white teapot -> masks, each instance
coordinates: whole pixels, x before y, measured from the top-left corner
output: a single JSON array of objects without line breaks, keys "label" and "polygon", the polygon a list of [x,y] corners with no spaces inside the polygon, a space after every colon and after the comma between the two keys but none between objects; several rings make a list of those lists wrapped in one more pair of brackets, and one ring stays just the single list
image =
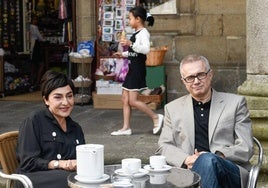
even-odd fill
[{"label": "white teapot", "polygon": [[82,144],[84,145],[79,145],[76,147],[77,165],[77,175],[81,178],[86,178],[90,180],[99,179],[103,177],[104,173],[104,145],[96,144]]}]

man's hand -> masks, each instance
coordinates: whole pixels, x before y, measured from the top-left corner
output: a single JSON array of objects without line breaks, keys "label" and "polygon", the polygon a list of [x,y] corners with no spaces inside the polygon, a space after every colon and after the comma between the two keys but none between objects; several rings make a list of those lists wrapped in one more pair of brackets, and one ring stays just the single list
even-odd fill
[{"label": "man's hand", "polygon": [[221,152],[220,151],[216,151],[215,154],[224,159],[225,159],[225,155]]},{"label": "man's hand", "polygon": [[186,168],[191,169],[196,160],[201,154],[205,153],[207,152],[198,152],[196,148],[195,151],[193,155],[189,156],[185,159],[184,164],[188,167]]}]

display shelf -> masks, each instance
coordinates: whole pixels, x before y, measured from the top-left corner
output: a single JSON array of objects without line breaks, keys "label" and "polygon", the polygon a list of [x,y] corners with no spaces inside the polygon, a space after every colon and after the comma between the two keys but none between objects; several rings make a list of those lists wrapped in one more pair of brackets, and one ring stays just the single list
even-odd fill
[{"label": "display shelf", "polygon": [[1,27],[0,36],[0,46],[7,52],[22,52],[23,50],[24,39],[23,32],[23,24],[24,26],[23,17],[23,1],[13,0],[1,0],[0,3],[0,29]]},{"label": "display shelf", "polygon": [[[84,80],[84,78],[91,78],[91,74],[90,76],[91,70],[91,63],[93,59],[92,57],[87,57],[85,56],[81,57],[69,56],[69,60],[71,64],[68,66],[70,66],[70,70],[68,71],[72,72],[72,64],[81,65],[81,74],[82,78],[78,80],[80,81],[73,80],[74,86],[77,88],[78,92],[75,96],[75,104],[80,104],[89,103],[89,102],[91,98],[91,93],[90,89],[92,82],[91,80]],[[90,65],[86,67],[85,66],[85,65]]]},{"label": "display shelf", "polygon": [[139,2],[139,0],[123,1],[117,1],[97,0],[97,5],[96,10],[98,15],[97,20],[98,25],[97,29],[96,51],[97,67],[99,66],[99,62],[101,58],[115,58],[111,55],[118,50],[118,44],[123,31],[126,33],[126,37],[131,37],[133,30],[129,24],[128,17],[128,12],[131,8],[136,6]]},{"label": "display shelf", "polygon": [[93,81],[89,80],[84,81],[86,80],[78,81],[74,81],[73,79],[74,86],[78,88],[81,87],[90,87],[92,83],[92,82]]},{"label": "display shelf", "polygon": [[[1,56],[0,65],[1,70],[0,71],[0,91],[2,96],[21,94],[22,93],[29,92],[29,89],[31,85],[30,82],[30,67],[29,54],[11,54],[13,55],[9,55]],[[8,65],[12,67],[12,70],[8,69],[7,66]],[[5,62],[7,62],[8,63],[5,68]]]},{"label": "display shelf", "polygon": [[[106,93],[108,94],[97,94],[97,92],[93,92],[93,102],[94,108],[103,109],[121,109],[122,107],[121,94],[112,94],[108,92]],[[165,68],[162,64],[161,66],[150,66],[146,67],[147,74],[146,79],[147,85],[150,89],[158,87],[161,85],[165,85],[166,81]],[[147,104],[151,109],[155,110],[159,108],[159,107],[163,107],[166,103],[166,92],[162,93],[164,94],[156,95],[140,95],[139,94],[138,99]]]},{"label": "display shelf", "polygon": [[80,57],[68,56],[70,57],[70,61],[73,63],[91,63],[93,58],[92,57],[82,56],[84,57]]},{"label": "display shelf", "polygon": [[[98,94],[95,92],[92,93],[93,99],[93,107],[96,109],[121,109],[123,108],[122,99],[122,95],[116,94]],[[153,110],[159,109],[161,101],[163,97],[162,95],[151,95],[147,96],[143,95],[139,95],[138,97],[142,102],[146,103],[147,106]]]}]

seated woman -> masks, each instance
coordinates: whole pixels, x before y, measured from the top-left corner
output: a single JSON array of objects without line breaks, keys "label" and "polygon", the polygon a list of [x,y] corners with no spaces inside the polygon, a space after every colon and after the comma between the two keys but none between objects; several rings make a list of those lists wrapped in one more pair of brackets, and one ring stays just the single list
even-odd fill
[{"label": "seated woman", "polygon": [[[34,187],[41,188],[45,187],[56,188],[63,188],[68,187],[67,181],[67,177],[71,172],[76,170],[76,145],[85,144],[84,134],[80,125],[71,119],[70,116],[74,106],[74,86],[71,80],[64,74],[52,71],[47,71],[43,76],[41,82],[41,93],[46,107],[36,111],[32,114],[24,121],[19,130],[19,136],[18,141],[17,154],[19,161],[19,166],[16,172],[28,176],[31,180]],[[17,181],[15,187],[24,187],[18,183]]]}]

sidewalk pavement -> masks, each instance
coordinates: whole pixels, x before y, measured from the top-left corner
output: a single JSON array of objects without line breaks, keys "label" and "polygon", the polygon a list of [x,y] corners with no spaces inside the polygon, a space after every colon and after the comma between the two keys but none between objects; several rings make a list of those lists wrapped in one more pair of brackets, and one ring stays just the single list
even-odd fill
[{"label": "sidewalk pavement", "polygon": [[[86,143],[91,144],[104,144],[104,156],[105,164],[111,164],[120,163],[123,158],[131,157],[140,158],[144,164],[148,164],[149,156],[153,155],[157,147],[157,143],[159,135],[152,135],[153,125],[151,118],[145,114],[139,111],[134,109],[132,113],[131,124],[132,132],[132,136],[111,136],[110,133],[121,128],[123,123],[122,110],[110,110],[94,109],[92,105],[75,105],[74,109],[71,115],[71,117],[81,125],[85,135]],[[0,109],[0,134],[9,131],[18,130],[21,123],[29,114],[31,112],[45,105],[41,102],[27,102],[5,101],[0,101],[1,108]],[[163,114],[163,109],[160,109],[155,112]]]},{"label": "sidewalk pavement", "polygon": [[[140,158],[143,164],[148,164],[149,160],[149,156],[153,155],[157,147],[157,143],[159,135],[152,135],[153,124],[150,118],[143,113],[137,110],[133,110],[131,125],[133,133],[131,136],[110,136],[110,133],[121,128],[123,123],[122,110],[106,110],[94,109],[92,105],[75,105],[74,109],[71,115],[73,119],[81,125],[84,131],[86,139],[86,143],[100,144],[104,144],[104,156],[105,164],[119,164],[123,158],[132,157]],[[43,103],[41,102],[27,102],[5,101],[0,101],[0,134],[9,131],[18,130],[20,124],[29,113],[38,108],[42,107]],[[267,179],[264,174],[262,174],[258,181],[258,188],[268,188]],[[160,109],[155,112],[163,114],[163,109]],[[0,178],[0,188],[1,188],[3,183]]]}]

